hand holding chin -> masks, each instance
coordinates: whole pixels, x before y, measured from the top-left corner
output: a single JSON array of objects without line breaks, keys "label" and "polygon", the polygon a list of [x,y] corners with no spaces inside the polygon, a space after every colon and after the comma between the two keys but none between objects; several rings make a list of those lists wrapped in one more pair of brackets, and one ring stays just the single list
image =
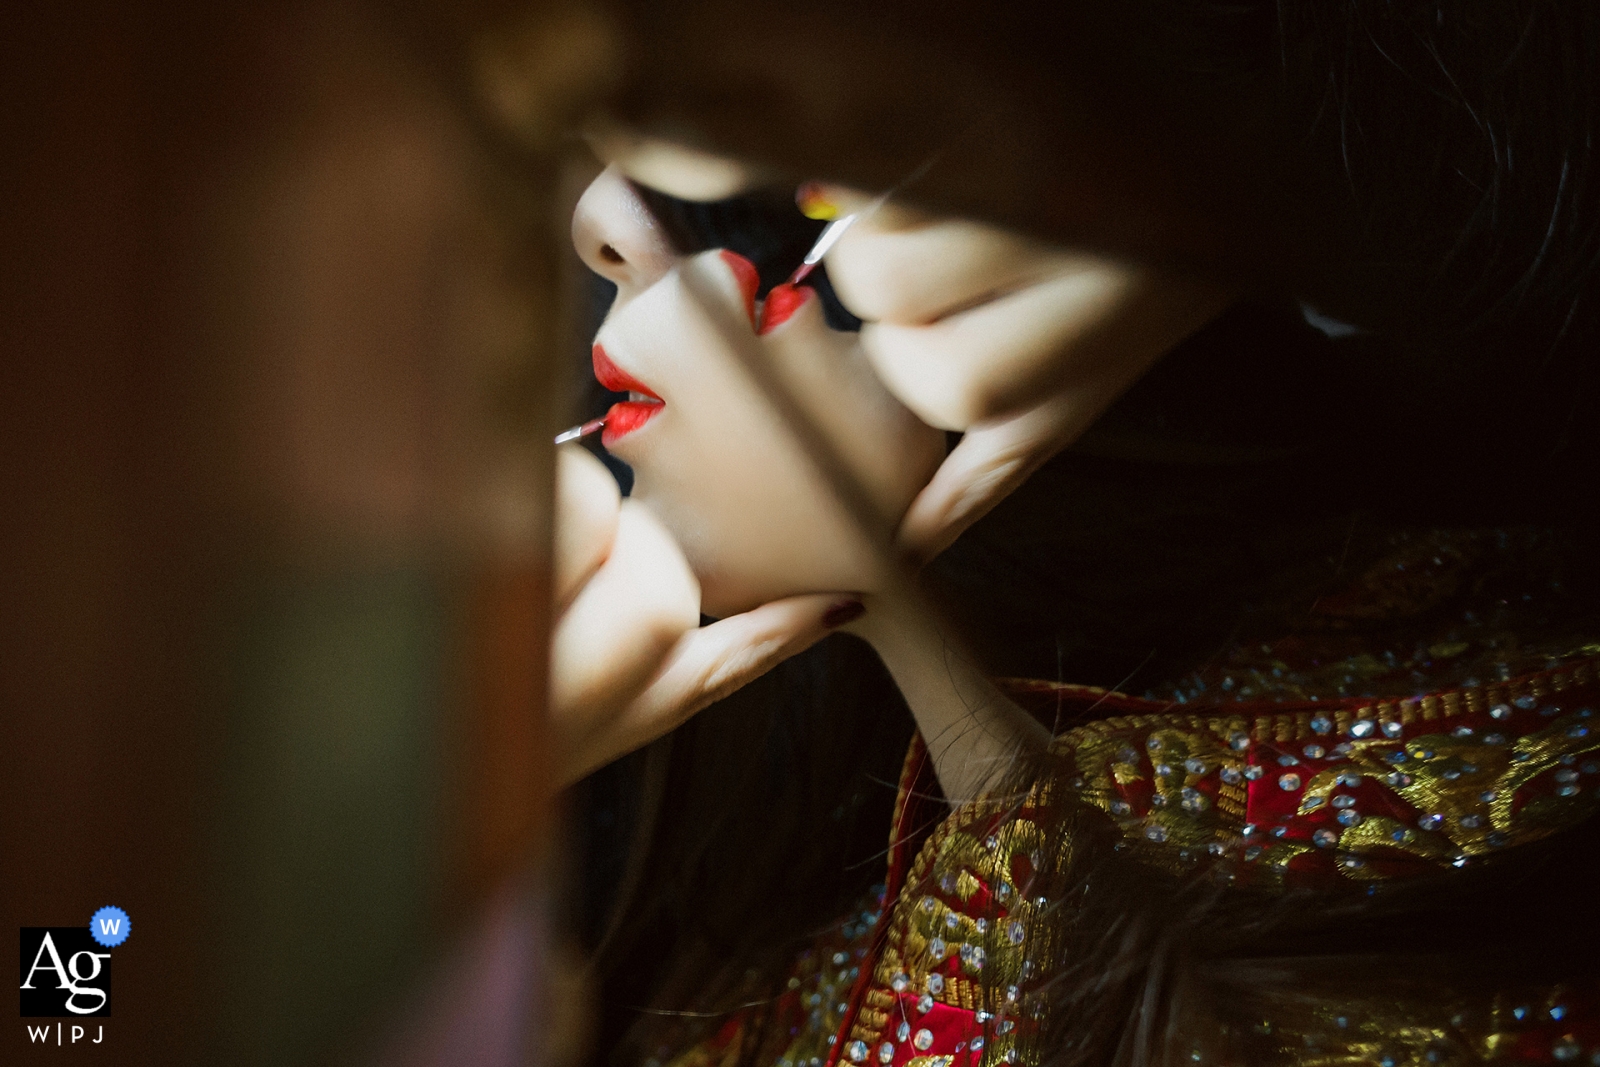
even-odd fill
[{"label": "hand holding chin", "polygon": [[669,732],[692,715],[819,640],[839,621],[841,595],[792,596],[700,628],[700,588],[675,541],[646,506],[620,498],[607,470],[579,446],[558,449],[557,514],[554,569],[558,615],[551,644],[551,714],[560,750],[561,784],[565,784]]}]

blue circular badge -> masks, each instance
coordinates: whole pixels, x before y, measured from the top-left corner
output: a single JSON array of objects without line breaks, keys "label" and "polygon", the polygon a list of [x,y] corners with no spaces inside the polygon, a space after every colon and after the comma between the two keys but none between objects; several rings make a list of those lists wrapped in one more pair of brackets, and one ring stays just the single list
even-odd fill
[{"label": "blue circular badge", "polygon": [[128,938],[130,931],[130,920],[126,912],[116,906],[108,906],[100,909],[94,914],[90,922],[90,932],[93,939],[102,946],[110,948],[120,945]]}]

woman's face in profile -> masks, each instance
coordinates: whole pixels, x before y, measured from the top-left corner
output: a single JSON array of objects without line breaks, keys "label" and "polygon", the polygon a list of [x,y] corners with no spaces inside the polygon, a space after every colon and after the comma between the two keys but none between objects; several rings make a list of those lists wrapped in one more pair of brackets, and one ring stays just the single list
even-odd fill
[{"label": "woman's face in profile", "polygon": [[[677,254],[631,184],[610,168],[587,189],[574,215],[574,241],[585,264],[616,284],[619,292],[593,346],[596,375],[604,386],[633,394],[609,413],[604,445],[634,468],[634,497],[652,508],[674,534],[702,586],[704,612],[721,618],[787,595],[815,592],[866,592],[879,585],[871,551],[747,371],[731,343],[748,339],[851,468],[883,515],[899,518],[945,454],[942,433],[921,423],[887,393],[867,365],[855,334],[830,330],[814,292],[780,288],[768,297],[758,336],[754,266],[732,253]],[[709,301],[690,294],[691,277],[699,294],[715,294]]]}]

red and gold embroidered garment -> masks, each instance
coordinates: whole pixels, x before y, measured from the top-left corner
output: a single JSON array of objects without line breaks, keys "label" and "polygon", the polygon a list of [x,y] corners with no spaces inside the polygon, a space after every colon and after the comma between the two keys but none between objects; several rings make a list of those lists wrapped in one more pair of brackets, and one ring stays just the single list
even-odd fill
[{"label": "red and gold embroidered garment", "polygon": [[[1443,640],[1425,637],[1417,646],[1435,677],[1452,671],[1468,683],[1405,699],[1323,696],[1367,670],[1370,676],[1418,667],[1357,651],[1330,656],[1298,637],[1252,650],[1257,666],[1219,668],[1209,687],[1238,698],[1241,677],[1265,699],[1204,703],[1208,683],[1196,677],[1188,705],[1027,680],[1006,685],[1014,697],[1049,721],[1083,722],[1053,742],[1066,775],[1039,787],[1022,803],[980,800],[937,818],[941,804],[921,740],[914,741],[900,781],[885,890],[878,900],[800,956],[755,1062],[786,1067],[960,1067],[1041,1062],[1037,990],[1046,982],[1051,900],[1028,893],[1035,871],[1058,861],[1047,847],[1048,808],[1065,797],[1095,807],[1116,825],[1125,852],[1172,873],[1210,866],[1235,883],[1267,890],[1336,884],[1355,887],[1450,871],[1577,826],[1600,809],[1600,648],[1567,638],[1542,648],[1478,631],[1461,642],[1458,622]],[[1463,1048],[1482,1061],[1600,1066],[1600,990],[1543,984],[1450,1003],[1438,1026],[1370,1002],[1320,1021],[1316,1032],[1267,1020],[1236,1049],[1242,1062],[1387,1067],[1426,1067]],[[1331,608],[1371,616],[1374,598],[1404,599],[1402,614],[1439,583],[1410,581],[1396,592],[1390,560]],[[671,1067],[708,1067],[730,1062],[750,1036],[740,1015],[691,1049],[658,1061]],[[1422,546],[1434,579],[1467,554],[1451,548],[1458,540]],[[1553,664],[1514,676],[1507,662]],[[1318,670],[1334,679],[1300,690]],[[1285,647],[1308,656],[1294,670]],[[1400,556],[1400,573],[1417,550],[1413,544]],[[1498,674],[1485,684],[1471,674]]]},{"label": "red and gold embroidered garment", "polygon": [[[1288,885],[1328,879],[1377,880],[1470,863],[1477,855],[1534,841],[1594,815],[1600,796],[1600,687],[1593,661],[1512,681],[1403,701],[1334,703],[1256,711],[1237,705],[1209,714],[1163,714],[1155,703],[1087,689],[1024,682],[1014,687],[1020,699],[1115,713],[1062,735],[1056,749],[1076,758],[1075,790],[1111,816],[1141,858],[1170,869],[1210,858],[1233,860],[1237,877]],[[933,785],[924,749],[915,742],[901,781],[884,911],[854,917],[799,960],[778,1018],[782,1047],[767,1061],[786,1067],[876,1064],[891,1067],[974,1067],[981,1062],[1036,1064],[1028,991],[1042,980],[1025,951],[1041,941],[1040,912],[1050,903],[1024,894],[1034,868],[1047,862],[1036,808],[979,801],[955,810],[911,852]],[[1484,1059],[1534,1063],[1600,1063],[1600,1017],[1592,991],[1548,987],[1461,1008],[1460,1029]],[[1394,1030],[1365,1019],[1315,1058],[1318,1063],[1426,1064],[1438,1034]],[[711,1039],[671,1061],[677,1067],[719,1063],[740,1041],[742,1020],[735,1017]],[[1286,1062],[1304,1048],[1303,1035],[1279,1033]]]}]

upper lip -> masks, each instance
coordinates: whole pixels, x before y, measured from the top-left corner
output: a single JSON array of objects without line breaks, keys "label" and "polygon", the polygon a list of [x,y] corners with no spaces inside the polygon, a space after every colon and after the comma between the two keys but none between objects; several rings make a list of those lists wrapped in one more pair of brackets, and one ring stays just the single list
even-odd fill
[{"label": "upper lip", "polygon": [[595,375],[600,384],[608,390],[615,392],[641,393],[650,400],[660,403],[663,400],[646,385],[628,373],[611,360],[601,344],[597,343],[592,346],[592,362]]}]

